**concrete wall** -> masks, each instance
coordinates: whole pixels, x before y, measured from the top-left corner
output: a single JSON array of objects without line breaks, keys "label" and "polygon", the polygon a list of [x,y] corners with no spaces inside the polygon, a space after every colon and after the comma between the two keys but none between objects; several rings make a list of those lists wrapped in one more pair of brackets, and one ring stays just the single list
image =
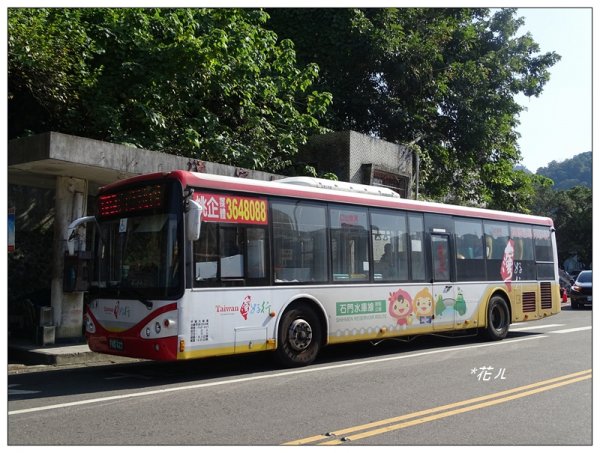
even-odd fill
[{"label": "concrete wall", "polygon": [[365,179],[365,171],[370,168],[374,168],[400,176],[408,179],[408,191],[409,197],[412,192],[411,188],[413,175],[413,155],[408,147],[392,143],[352,131],[342,131],[311,137],[300,153],[299,160],[314,166],[320,174],[327,172],[335,173],[340,180],[358,183],[368,183]]},{"label": "concrete wall", "polygon": [[54,177],[61,176],[83,178],[88,181],[90,194],[93,194],[99,186],[140,174],[177,170],[190,170],[222,175],[245,177],[250,179],[269,180],[281,178],[281,176],[259,171],[250,170],[163,153],[53,132],[10,141],[8,147],[8,183],[38,187],[43,186],[49,188],[54,188]]},{"label": "concrete wall", "polygon": [[362,177],[361,168],[363,164],[371,164],[383,170],[408,177],[412,177],[412,153],[407,147],[395,144],[352,131],[350,131],[349,172],[349,181],[360,183]]},{"label": "concrete wall", "polygon": [[342,131],[310,137],[306,145],[300,151],[297,159],[315,167],[319,173],[331,172],[336,174],[339,180],[350,182],[350,163],[348,158],[350,147],[350,131]]}]

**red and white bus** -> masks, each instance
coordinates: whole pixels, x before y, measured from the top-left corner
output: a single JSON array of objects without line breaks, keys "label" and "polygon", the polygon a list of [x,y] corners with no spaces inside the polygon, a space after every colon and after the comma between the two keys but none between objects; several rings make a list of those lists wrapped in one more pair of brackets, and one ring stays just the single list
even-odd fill
[{"label": "red and white bus", "polygon": [[99,193],[90,291],[84,323],[91,351],[158,360],[176,360],[273,350],[286,367],[311,364],[322,347],[332,344],[477,329],[494,341],[506,337],[510,323],[539,319],[560,312],[560,304],[556,244],[552,219],[534,216],[401,199],[386,189],[305,178],[294,178],[267,182],[180,171],[139,176],[103,187]]}]

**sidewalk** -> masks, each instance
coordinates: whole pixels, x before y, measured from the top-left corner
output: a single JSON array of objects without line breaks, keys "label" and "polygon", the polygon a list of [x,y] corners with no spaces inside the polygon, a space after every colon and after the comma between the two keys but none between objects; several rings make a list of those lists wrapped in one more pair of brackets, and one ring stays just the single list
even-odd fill
[{"label": "sidewalk", "polygon": [[122,363],[139,361],[142,359],[134,359],[126,357],[95,353],[91,351],[86,343],[68,344],[58,344],[43,346],[39,346],[28,340],[14,339],[10,339],[8,346],[8,372],[22,370],[32,366],[39,365],[67,366],[72,365],[92,365]]}]

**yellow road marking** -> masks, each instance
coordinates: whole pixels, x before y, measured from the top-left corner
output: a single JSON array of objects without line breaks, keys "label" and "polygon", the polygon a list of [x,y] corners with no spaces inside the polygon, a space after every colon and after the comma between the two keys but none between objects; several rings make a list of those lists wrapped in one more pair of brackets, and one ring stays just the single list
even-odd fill
[{"label": "yellow road marking", "polygon": [[[342,436],[347,441],[358,440],[415,425],[499,404],[545,391],[591,378],[591,369],[582,371],[530,384],[507,390],[416,412],[339,430],[334,431],[329,435],[317,435],[288,442],[282,445],[302,445],[326,441],[317,445],[333,445],[345,443],[341,440]],[[410,420],[399,424],[393,424],[404,420]],[[352,433],[360,433],[348,436]],[[335,435],[335,439],[330,438]],[[362,433],[359,431],[367,431]]]}]

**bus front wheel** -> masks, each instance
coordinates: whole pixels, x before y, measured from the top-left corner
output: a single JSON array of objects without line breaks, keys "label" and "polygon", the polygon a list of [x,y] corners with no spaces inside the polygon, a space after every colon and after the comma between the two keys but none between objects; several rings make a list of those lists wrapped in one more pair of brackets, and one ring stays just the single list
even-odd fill
[{"label": "bus front wheel", "polygon": [[487,314],[487,324],[484,333],[487,338],[494,341],[503,339],[507,336],[510,323],[510,314],[506,300],[502,297],[497,295],[491,298],[488,305]]},{"label": "bus front wheel", "polygon": [[293,308],[285,312],[281,321],[278,336],[278,347],[276,353],[278,359],[282,365],[289,367],[294,367],[308,365],[314,361],[320,349],[321,343],[321,334],[319,321],[317,316],[311,309],[305,308]]}]

